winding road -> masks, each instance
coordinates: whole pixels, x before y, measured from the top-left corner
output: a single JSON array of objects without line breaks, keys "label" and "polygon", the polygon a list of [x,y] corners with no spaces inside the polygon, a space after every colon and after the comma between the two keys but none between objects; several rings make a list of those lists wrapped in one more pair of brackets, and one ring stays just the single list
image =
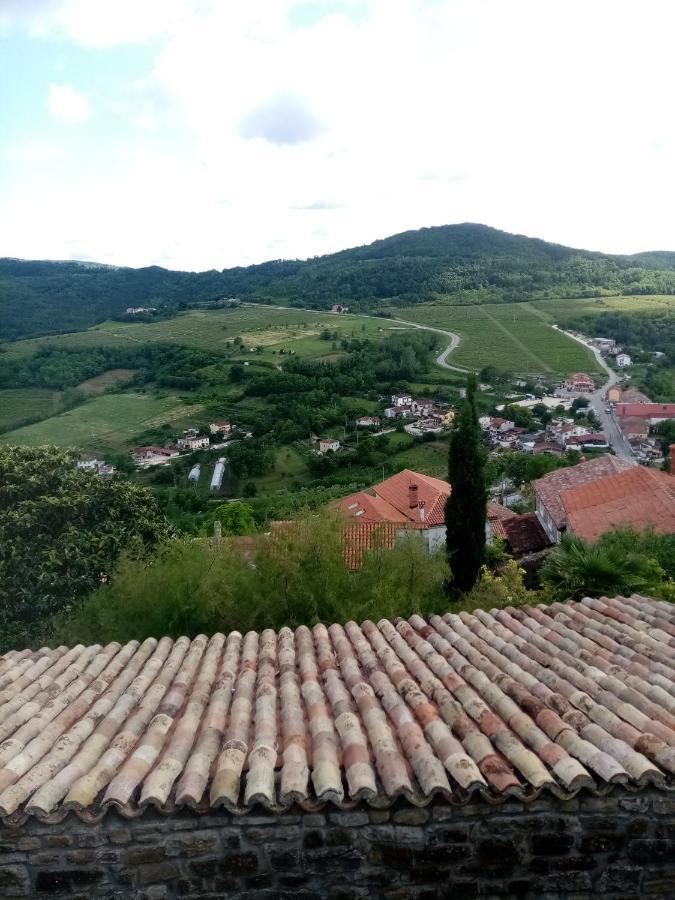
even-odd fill
[{"label": "winding road", "polygon": [[587,396],[590,402],[610,445],[618,457],[633,465],[638,464],[632,452],[630,445],[618,425],[613,413],[607,411],[606,391],[618,381],[617,373],[608,365],[598,349],[576,335],[560,328],[556,325],[551,325],[554,329],[563,333],[568,337],[580,343],[593,353],[598,363],[608,376],[607,381],[590,394],[570,394],[570,396]]}]

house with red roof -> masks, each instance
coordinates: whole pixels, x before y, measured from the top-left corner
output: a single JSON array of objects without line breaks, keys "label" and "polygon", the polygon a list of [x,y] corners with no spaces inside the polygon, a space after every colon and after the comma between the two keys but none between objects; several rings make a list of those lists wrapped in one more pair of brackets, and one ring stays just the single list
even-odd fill
[{"label": "house with red roof", "polygon": [[594,541],[604,533],[623,527],[628,527],[638,530],[652,528],[659,533],[675,533],[675,476],[656,470],[637,466],[561,492],[560,497],[567,522],[567,529],[575,535],[586,540]]},{"label": "house with red roof", "polygon": [[632,467],[631,463],[608,454],[592,460],[581,462],[577,465],[556,470],[532,482],[534,493],[536,514],[541,524],[552,543],[558,543],[567,526],[567,515],[561,499],[562,492],[590,483],[608,475],[613,475]]},{"label": "house with red roof", "polygon": [[429,550],[435,550],[445,539],[444,507],[451,491],[448,482],[406,469],[368,489],[357,492],[334,502],[333,506],[347,515],[362,522],[371,524],[394,523],[401,529],[414,529],[421,532]]},{"label": "house with red roof", "polygon": [[568,377],[562,386],[568,391],[582,393],[592,393],[595,389],[595,382],[587,373],[574,373]]},{"label": "house with red roof", "polygon": [[627,403],[619,402],[616,406],[616,414],[619,419],[630,418],[641,418],[648,421],[652,425],[670,419],[675,419],[675,403]]}]

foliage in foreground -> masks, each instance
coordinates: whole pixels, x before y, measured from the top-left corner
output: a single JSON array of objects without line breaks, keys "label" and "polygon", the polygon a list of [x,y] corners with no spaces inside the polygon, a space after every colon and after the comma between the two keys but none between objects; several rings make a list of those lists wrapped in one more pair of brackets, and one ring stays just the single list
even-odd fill
[{"label": "foliage in foreground", "polygon": [[0,642],[6,646],[33,642],[49,617],[89,594],[112,569],[121,553],[134,544],[148,550],[171,534],[150,492],[117,478],[106,478],[76,470],[74,453],[51,447],[21,447],[1,446],[0,451],[0,583],[2,590],[0,609]]},{"label": "foliage in foreground", "polygon": [[265,536],[217,541],[191,540],[168,542],[153,557],[124,556],[109,583],[96,591],[72,614],[59,618],[56,637],[66,643],[140,639],[150,636],[222,632],[338,621],[390,618],[418,612],[424,615],[448,609],[443,586],[449,574],[443,554],[429,556],[417,535],[401,541],[393,550],[376,548],[366,553],[361,570],[351,573],[343,558],[340,521],[328,515],[305,517],[290,528]]},{"label": "foliage in foreground", "polygon": [[637,533],[629,530],[607,533],[594,543],[589,543],[571,534],[564,535],[559,546],[550,555],[541,573],[544,586],[554,597],[562,599],[577,599],[583,596],[616,596],[640,592],[668,599],[675,599],[672,580],[675,566],[675,535],[657,535],[653,532]]}]

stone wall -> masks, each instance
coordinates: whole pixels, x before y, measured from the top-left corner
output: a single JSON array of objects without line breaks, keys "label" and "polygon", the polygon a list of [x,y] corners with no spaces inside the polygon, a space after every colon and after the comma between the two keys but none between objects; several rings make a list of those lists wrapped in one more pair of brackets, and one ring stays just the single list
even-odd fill
[{"label": "stone wall", "polygon": [[605,799],[584,795],[563,803],[547,795],[527,805],[513,801],[494,807],[480,801],[460,808],[437,802],[422,810],[400,802],[389,811],[359,807],[346,813],[327,808],[319,813],[292,812],[281,816],[258,814],[235,817],[223,812],[200,815],[184,810],[165,817],[152,810],[130,821],[111,811],[98,825],[86,825],[71,813],[61,824],[44,824],[32,819],[19,827],[0,827],[0,897],[134,898],[140,900],[235,897],[250,900],[287,897],[293,900],[376,898],[522,898],[596,897],[628,898],[675,897],[675,795],[649,789],[636,794],[617,790]]}]

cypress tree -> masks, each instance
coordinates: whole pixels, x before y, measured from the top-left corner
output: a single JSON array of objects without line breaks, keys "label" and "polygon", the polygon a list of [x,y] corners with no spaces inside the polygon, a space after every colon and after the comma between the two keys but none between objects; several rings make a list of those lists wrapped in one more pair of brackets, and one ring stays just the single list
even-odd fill
[{"label": "cypress tree", "polygon": [[470,375],[467,381],[467,396],[456,419],[450,440],[449,457],[449,480],[452,490],[445,507],[446,539],[448,559],[452,574],[449,586],[452,591],[467,592],[474,586],[485,560],[485,531],[487,492],[485,477],[485,455],[475,403],[476,375]]}]

